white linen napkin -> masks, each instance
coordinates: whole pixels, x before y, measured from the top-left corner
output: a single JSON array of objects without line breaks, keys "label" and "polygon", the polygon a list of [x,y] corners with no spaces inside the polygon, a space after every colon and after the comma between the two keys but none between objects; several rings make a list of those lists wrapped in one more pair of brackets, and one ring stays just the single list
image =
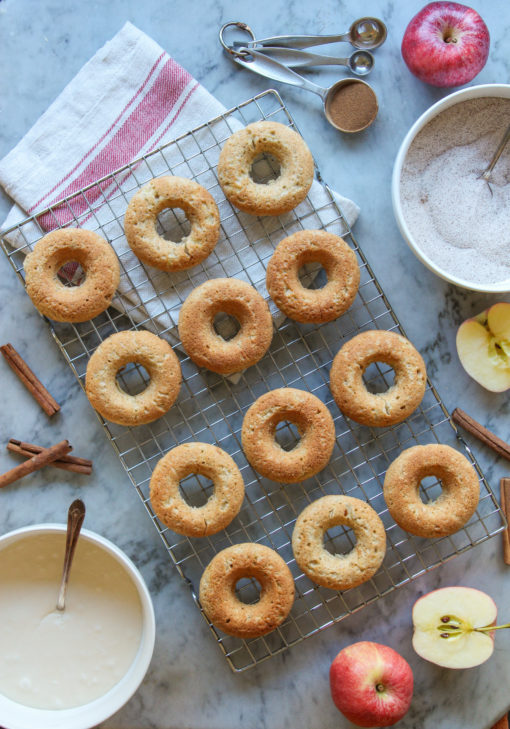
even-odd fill
[{"label": "white linen napkin", "polygon": [[[0,163],[0,182],[15,202],[3,225],[5,230],[49,206],[225,112],[225,107],[210,94],[154,41],[129,22],[91,58],[11,152]],[[150,276],[129,248],[118,221],[123,219],[127,202],[141,184],[160,174],[172,174],[195,178],[215,195],[215,190],[221,192],[212,170],[215,160],[210,158],[206,169],[200,170],[200,159],[207,157],[207,135],[213,134],[216,140],[211,153],[242,123],[220,119],[213,128],[208,126],[200,133],[168,148],[164,155],[154,155],[116,179],[114,186],[109,181],[38,219],[39,225],[48,231],[60,226],[77,225],[95,230],[109,239],[129,276],[123,276],[112,306],[129,315],[133,321],[179,342],[176,324],[179,302],[196,285],[209,276],[232,275],[252,283],[269,300],[265,285],[264,265],[277,242],[260,235],[260,226],[246,224],[240,229],[238,216],[229,215],[224,197],[216,194],[225,235],[221,237],[213,255],[183,277],[171,274],[173,281],[156,291],[154,282],[161,272]],[[39,228],[32,224],[10,234],[7,242],[13,247],[25,250],[42,235]],[[301,204],[325,209],[329,201],[328,193],[318,181],[313,182],[308,201]],[[359,213],[357,205],[335,193],[335,197],[349,225],[354,223]],[[243,266],[239,267],[239,258],[232,255],[231,238],[243,251]],[[271,302],[276,327],[285,319]],[[286,234],[299,229],[290,222]],[[343,234],[340,220],[337,234]],[[67,273],[71,279],[75,269],[70,269]]]}]

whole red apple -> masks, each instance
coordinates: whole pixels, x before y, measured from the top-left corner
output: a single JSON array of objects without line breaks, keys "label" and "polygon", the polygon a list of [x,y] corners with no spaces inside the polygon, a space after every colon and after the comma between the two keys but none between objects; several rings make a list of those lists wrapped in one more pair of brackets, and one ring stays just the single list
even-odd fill
[{"label": "whole red apple", "polygon": [[471,8],[454,2],[432,2],[427,5],[411,20],[404,33],[401,50],[403,58],[411,72],[421,80],[434,86],[443,87],[459,86],[468,83],[482,70],[488,58],[490,38],[486,24],[477,12]]},{"label": "whole red apple", "polygon": [[333,661],[330,670],[330,685],[332,698],[337,708],[348,720],[361,727],[383,727],[392,725],[401,719],[408,711],[413,693],[413,673],[407,661],[390,647],[373,642],[364,641],[353,644],[340,651]]}]

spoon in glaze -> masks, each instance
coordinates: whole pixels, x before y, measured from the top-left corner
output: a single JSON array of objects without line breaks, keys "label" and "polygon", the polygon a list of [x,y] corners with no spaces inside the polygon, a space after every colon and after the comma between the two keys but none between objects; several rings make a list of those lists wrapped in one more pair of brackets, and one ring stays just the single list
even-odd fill
[{"label": "spoon in glaze", "polygon": [[68,515],[65,553],[62,577],[56,608],[59,611],[64,611],[66,594],[69,576],[72,562],[81,529],[85,515],[85,505],[80,499],[77,499],[69,506]]}]

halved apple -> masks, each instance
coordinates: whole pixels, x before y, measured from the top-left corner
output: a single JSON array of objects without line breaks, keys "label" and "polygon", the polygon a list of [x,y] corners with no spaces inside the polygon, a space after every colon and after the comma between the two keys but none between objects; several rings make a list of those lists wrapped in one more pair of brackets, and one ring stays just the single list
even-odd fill
[{"label": "halved apple", "polygon": [[466,320],[458,329],[456,340],[456,346],[460,361],[467,373],[487,390],[495,392],[502,392],[510,388],[510,303],[501,302],[494,305],[473,318]]},{"label": "halved apple", "polygon": [[485,593],[473,588],[455,586],[438,589],[427,594],[418,600],[413,607],[412,616],[414,628],[413,647],[417,654],[426,660],[444,667],[457,669],[474,667],[486,661],[494,651],[494,633],[489,629],[496,623],[497,607],[492,598]]}]

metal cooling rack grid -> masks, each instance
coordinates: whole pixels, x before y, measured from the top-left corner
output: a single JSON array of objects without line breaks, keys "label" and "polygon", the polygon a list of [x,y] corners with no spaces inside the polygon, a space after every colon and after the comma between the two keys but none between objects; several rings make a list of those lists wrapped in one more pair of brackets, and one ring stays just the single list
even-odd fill
[{"label": "metal cooling rack grid", "polygon": [[[276,329],[269,353],[235,383],[207,371],[200,371],[177,346],[184,380],[178,402],[165,416],[148,425],[130,429],[100,420],[181,576],[188,582],[195,602],[201,573],[212,557],[224,547],[244,541],[259,541],[276,549],[289,565],[296,584],[296,600],[288,621],[270,635],[246,641],[223,635],[209,624],[232,670],[241,671],[290,647],[504,529],[499,507],[471,452],[461,440],[434,388],[429,384],[421,407],[405,422],[391,428],[373,430],[343,419],[329,391],[329,366],[341,343],[360,331],[373,328],[403,331],[327,186],[321,204],[308,199],[292,213],[276,218],[258,218],[235,211],[225,200],[214,171],[221,144],[242,124],[266,118],[294,125],[277,92],[268,91],[244,103],[212,121],[136,161],[4,233],[2,247],[22,280],[24,255],[49,227],[86,224],[110,240],[120,254],[122,296],[111,308],[92,321],[76,325],[49,323],[56,341],[82,386],[88,359],[99,343],[113,332],[131,328],[149,328],[176,343],[174,323],[181,303],[191,288],[209,277],[238,275],[258,287],[275,244],[295,230],[318,227],[343,234],[357,254],[361,272],[360,291],[352,308],[338,320],[321,326],[299,325],[287,319]],[[191,177],[209,189],[219,205],[223,233],[206,271],[202,266],[172,275],[144,267],[123,245],[123,215],[132,193],[151,177],[167,173]],[[425,540],[405,533],[390,519],[381,491],[387,465],[406,447],[438,441],[462,448],[479,473],[481,490],[478,511],[464,528],[448,538]],[[320,474],[300,484],[281,485],[258,476],[246,462],[239,442],[243,414],[258,396],[281,385],[308,389],[326,403],[335,421],[337,440],[330,463]],[[369,501],[385,523],[388,547],[383,566],[371,581],[341,594],[313,584],[297,567],[291,550],[291,534],[296,515],[309,503],[322,495],[342,492]],[[239,466],[245,482],[246,496],[241,513],[224,531],[207,538],[191,539],[174,534],[156,519],[149,502],[149,480],[157,460],[176,444],[194,440],[214,443],[225,449]],[[211,491],[211,483],[193,475],[182,483],[182,490],[192,505],[204,503]],[[367,385],[375,391],[385,390],[392,382],[392,369],[375,363],[366,372]],[[120,385],[129,392],[140,391],[148,380],[144,369],[131,364],[120,375]],[[341,527],[327,532],[326,548],[345,553],[354,545],[352,532]],[[187,222],[176,210],[159,217],[164,232],[175,240],[187,232]],[[290,448],[297,441],[295,426],[282,422],[276,435],[282,447]],[[242,600],[258,599],[254,580],[243,580],[236,586]],[[440,485],[432,478],[422,484],[423,499],[433,499],[440,493]],[[260,179],[273,177],[272,159],[261,160]]]}]

